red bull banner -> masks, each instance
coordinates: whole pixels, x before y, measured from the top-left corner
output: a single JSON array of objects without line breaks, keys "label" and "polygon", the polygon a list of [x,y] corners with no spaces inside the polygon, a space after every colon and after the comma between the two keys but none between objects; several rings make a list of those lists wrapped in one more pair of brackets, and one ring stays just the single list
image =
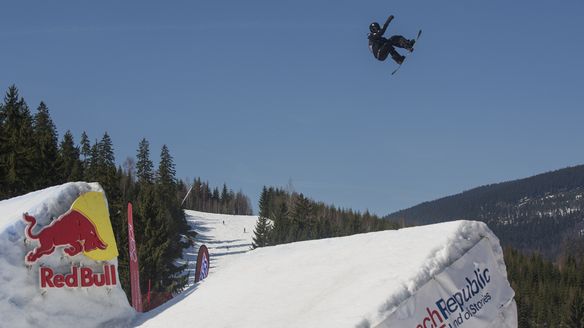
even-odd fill
[{"label": "red bull banner", "polygon": [[195,283],[200,281],[204,279],[208,276],[210,266],[209,253],[207,248],[206,245],[201,245],[198,252],[196,268],[195,275]]},{"label": "red bull banner", "polygon": [[[117,247],[110,220],[105,195],[101,192],[87,192],[78,197],[72,204],[70,209],[42,229],[38,230],[36,218],[25,213],[23,219],[27,224],[25,231],[27,240],[37,245],[26,254],[24,260],[26,265],[31,265],[56,252],[71,257],[81,254],[95,261],[110,261],[118,256]],[[105,264],[102,272],[95,272],[90,268],[73,266],[68,274],[56,274],[51,268],[40,266],[39,271],[40,287],[47,288],[105,286],[116,285],[116,265]]]},{"label": "red bull banner", "polygon": [[132,305],[137,312],[143,312],[142,301],[142,297],[140,288],[139,267],[137,251],[135,240],[133,219],[132,204],[128,202],[128,232],[129,246],[130,268],[131,291],[132,297]]},{"label": "red bull banner", "polygon": [[419,289],[414,295],[405,301],[386,319],[375,327],[448,328],[466,327],[471,328],[486,328],[493,327],[493,322],[499,319],[503,310],[513,302],[514,292],[501,269],[493,253],[490,242],[484,237],[480,242],[452,264]]}]

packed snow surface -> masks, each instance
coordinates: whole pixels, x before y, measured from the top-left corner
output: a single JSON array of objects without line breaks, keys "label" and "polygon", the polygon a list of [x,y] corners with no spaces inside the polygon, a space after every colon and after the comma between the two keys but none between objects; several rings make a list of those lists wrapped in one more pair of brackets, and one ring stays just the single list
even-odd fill
[{"label": "packed snow surface", "polygon": [[484,237],[488,237],[502,271],[506,272],[498,240],[483,222],[459,221],[405,229],[364,234],[345,237],[293,243],[248,251],[252,234],[243,232],[243,226],[248,232],[256,217],[235,217],[188,211],[190,222],[202,232],[199,241],[203,241],[209,246],[212,269],[207,279],[191,287],[182,295],[158,309],[141,315],[135,324],[144,327],[371,327],[381,322],[420,287],[465,253]]},{"label": "packed snow surface", "polygon": [[[48,266],[61,272],[68,272],[72,262],[97,270],[102,270],[100,265],[82,255],[77,255],[71,258],[64,257],[59,249],[52,254],[44,257],[29,268],[24,263],[25,254],[35,245],[25,244],[25,223],[22,219],[23,213],[27,213],[37,218],[39,226],[46,226],[55,218],[67,211],[78,196],[89,191],[102,191],[100,185],[77,182],[62,185],[30,193],[16,198],[0,201],[0,327],[128,327],[135,314],[119,284],[114,288],[69,288],[40,290],[38,265]],[[108,262],[117,266],[117,260]]]}]

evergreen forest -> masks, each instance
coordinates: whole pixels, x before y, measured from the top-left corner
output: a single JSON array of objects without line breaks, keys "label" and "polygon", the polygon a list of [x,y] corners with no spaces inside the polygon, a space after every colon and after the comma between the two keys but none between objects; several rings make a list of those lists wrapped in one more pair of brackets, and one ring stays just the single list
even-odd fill
[{"label": "evergreen forest", "polygon": [[350,209],[344,209],[318,202],[308,198],[303,195],[292,190],[264,186],[259,201],[259,218],[256,226],[253,247],[261,247],[299,241],[345,236],[360,233],[393,229],[397,229],[398,225],[387,220],[383,220],[377,216],[368,212],[362,213],[356,212]]}]

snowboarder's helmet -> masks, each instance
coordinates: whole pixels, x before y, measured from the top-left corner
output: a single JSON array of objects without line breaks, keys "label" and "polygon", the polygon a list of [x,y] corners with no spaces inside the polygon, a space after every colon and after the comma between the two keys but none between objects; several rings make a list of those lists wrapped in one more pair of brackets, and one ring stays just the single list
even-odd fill
[{"label": "snowboarder's helmet", "polygon": [[376,22],[374,22],[370,24],[369,28],[372,33],[375,33],[379,31],[380,29],[380,25]]}]

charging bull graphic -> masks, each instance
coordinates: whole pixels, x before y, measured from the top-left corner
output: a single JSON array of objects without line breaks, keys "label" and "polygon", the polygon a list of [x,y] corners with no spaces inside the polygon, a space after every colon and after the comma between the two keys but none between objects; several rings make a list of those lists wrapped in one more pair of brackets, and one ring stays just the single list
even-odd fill
[{"label": "charging bull graphic", "polygon": [[26,213],[23,216],[23,220],[27,222],[25,232],[27,239],[36,241],[40,244],[25,255],[25,262],[30,265],[44,256],[54,253],[57,248],[64,248],[65,255],[74,256],[81,253],[94,260],[101,261],[114,259],[118,254],[104,194],[100,192],[87,192],[76,199],[69,210],[35,234],[33,230],[37,224],[36,218]]},{"label": "charging bull graphic", "polygon": [[107,245],[100,239],[92,222],[81,213],[74,210],[70,210],[42,230],[36,235],[32,233],[32,229],[36,223],[36,219],[32,216],[24,214],[24,220],[29,223],[26,230],[26,236],[30,239],[35,239],[39,241],[40,245],[26,255],[26,261],[32,263],[44,255],[53,253],[56,246],[69,246],[63,251],[70,256],[74,256],[82,251],[87,252],[97,249],[106,249]]}]

